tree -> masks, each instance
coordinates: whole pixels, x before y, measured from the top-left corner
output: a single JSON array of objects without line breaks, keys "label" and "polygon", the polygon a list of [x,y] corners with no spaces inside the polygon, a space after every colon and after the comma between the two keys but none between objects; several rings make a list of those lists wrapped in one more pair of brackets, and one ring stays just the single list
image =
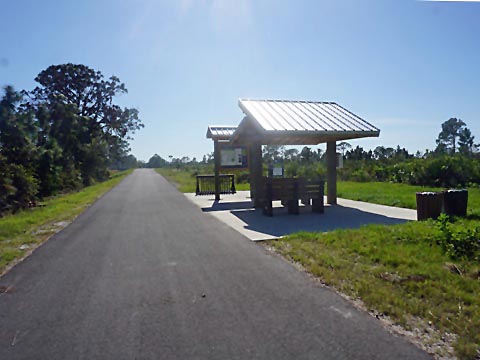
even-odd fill
[{"label": "tree", "polygon": [[400,146],[398,144],[397,147],[394,151],[394,155],[395,160],[399,161],[403,161],[405,160],[413,157],[413,155],[409,154],[407,150],[404,148],[400,148]]},{"label": "tree", "polygon": [[113,164],[112,163],[111,169],[121,170],[125,170],[135,168],[141,167],[141,166],[135,156],[131,154],[129,154],[129,155],[121,157]]},{"label": "tree", "polygon": [[307,163],[311,161],[314,155],[311,148],[306,146],[304,146],[301,151],[300,154],[300,161],[303,163]]},{"label": "tree", "polygon": [[28,206],[35,201],[37,190],[37,181],[34,176],[35,172],[34,165],[36,158],[36,150],[34,141],[36,136],[32,114],[19,108],[22,98],[21,94],[17,93],[11,86],[7,86],[3,97],[0,101],[0,214],[6,211],[13,210]]},{"label": "tree", "polygon": [[293,148],[291,149],[286,149],[284,152],[284,156],[285,160],[291,161],[295,161],[297,158],[299,153],[297,149]]},{"label": "tree", "polygon": [[19,105],[22,99],[22,95],[14,90],[12,86],[7,86],[3,97],[0,102],[0,151],[8,162],[23,166],[28,169],[35,160],[35,136],[36,128],[35,128],[31,112],[19,110]]},{"label": "tree", "polygon": [[372,151],[366,152],[362,147],[358,146],[355,147],[355,148],[346,152],[345,157],[346,159],[351,160],[369,160],[373,157],[373,153]]},{"label": "tree", "polygon": [[337,144],[336,147],[338,151],[341,151],[343,157],[344,155],[345,157],[345,151],[350,149],[353,147],[347,142],[344,141]]},{"label": "tree", "polygon": [[460,119],[455,118],[451,118],[443,123],[442,124],[442,130],[439,134],[436,142],[439,148],[444,149],[452,153],[456,153],[457,144],[457,140],[460,136],[460,132],[465,128],[466,124]]},{"label": "tree", "polygon": [[85,185],[89,184],[93,181],[101,179],[105,176],[107,166],[127,154],[129,137],[143,126],[138,117],[137,109],[122,108],[114,103],[114,98],[118,95],[128,92],[125,86],[115,75],[105,80],[102,73],[86,66],[68,63],[61,65],[52,65],[40,73],[35,79],[39,84],[35,89],[28,93],[30,100],[25,106],[35,111],[42,133],[39,141],[46,141],[50,138],[56,139],[64,154],[63,164],[64,168],[74,163],[76,168],[80,169],[82,178]]},{"label": "tree", "polygon": [[469,154],[473,153],[476,147],[474,143],[474,137],[469,129],[465,127],[465,128],[460,129],[459,133],[459,137],[458,144],[459,152],[465,154]]},{"label": "tree", "polygon": [[262,148],[264,162],[268,163],[278,161],[276,160],[281,160],[283,152],[284,154],[285,148],[285,147],[281,145],[267,145]]},{"label": "tree", "polygon": [[373,155],[375,159],[379,160],[383,160],[392,158],[393,157],[395,153],[395,149],[394,149],[390,147],[385,148],[384,146],[377,146],[373,151]]},{"label": "tree", "polygon": [[157,154],[154,154],[149,160],[146,165],[147,168],[159,168],[164,167],[167,165],[167,161],[161,157]]}]

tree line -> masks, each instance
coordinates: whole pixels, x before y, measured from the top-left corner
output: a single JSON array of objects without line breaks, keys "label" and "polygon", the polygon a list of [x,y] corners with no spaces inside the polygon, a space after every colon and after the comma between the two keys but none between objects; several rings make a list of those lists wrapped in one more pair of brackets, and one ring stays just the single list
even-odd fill
[{"label": "tree line", "polygon": [[[406,149],[399,146],[395,147],[378,146],[372,150],[366,150],[360,146],[353,147],[349,142],[338,142],[337,147],[337,152],[341,153],[344,159],[344,167],[338,170],[338,175],[341,180],[362,181],[386,181],[404,183],[415,185],[447,187],[465,186],[469,184],[480,184],[480,163],[479,144],[475,144],[475,138],[465,122],[456,118],[450,118],[441,125],[441,130],[436,140],[436,148],[422,153],[418,151],[414,154],[409,153]],[[298,176],[310,178],[326,178],[325,151],[305,146],[300,150],[277,145],[273,146],[269,145],[262,147],[264,167],[272,166],[276,163],[284,167],[286,176]],[[206,155],[199,161],[187,157],[164,159],[156,154],[142,166],[151,168],[160,167],[188,168],[193,170],[192,174],[213,172],[213,153]],[[248,181],[248,172],[237,172],[237,181]]]},{"label": "tree line", "polygon": [[53,65],[40,72],[35,79],[37,86],[31,90],[16,91],[13,86],[5,86],[0,102],[0,214],[35,205],[36,201],[40,198],[90,185],[95,182],[105,180],[109,175],[108,168],[128,162],[129,141],[133,133],[143,127],[136,108],[123,108],[114,103],[115,97],[128,92],[125,86],[115,75],[105,79],[102,73],[86,66],[70,64]]}]

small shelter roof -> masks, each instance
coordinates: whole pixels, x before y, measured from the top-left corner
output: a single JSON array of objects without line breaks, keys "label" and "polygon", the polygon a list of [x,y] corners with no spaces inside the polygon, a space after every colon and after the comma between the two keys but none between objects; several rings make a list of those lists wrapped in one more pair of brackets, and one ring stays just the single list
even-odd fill
[{"label": "small shelter roof", "polygon": [[213,126],[208,126],[206,137],[215,140],[229,140],[237,128],[236,126],[231,126],[211,125]]},{"label": "small shelter roof", "polygon": [[239,106],[246,116],[230,137],[230,141],[234,144],[248,143],[258,141],[265,145],[271,144],[292,145],[315,145],[323,142],[336,141],[366,137],[378,137],[381,130],[336,103],[332,102],[289,101],[281,100],[257,100],[239,99]]}]

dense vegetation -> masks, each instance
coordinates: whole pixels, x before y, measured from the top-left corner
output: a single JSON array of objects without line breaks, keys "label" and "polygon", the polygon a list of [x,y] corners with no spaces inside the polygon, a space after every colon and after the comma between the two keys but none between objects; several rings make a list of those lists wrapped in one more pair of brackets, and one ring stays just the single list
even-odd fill
[{"label": "dense vegetation", "polygon": [[6,86],[0,101],[0,214],[35,205],[37,199],[60,192],[76,189],[108,178],[108,167],[124,168],[132,162],[131,156],[127,156],[129,136],[143,126],[139,119],[137,109],[122,108],[114,103],[114,97],[128,91],[115,75],[106,80],[102,73],[83,65],[65,64],[52,66],[41,72],[34,80],[39,84],[33,90],[18,92],[11,86]]}]

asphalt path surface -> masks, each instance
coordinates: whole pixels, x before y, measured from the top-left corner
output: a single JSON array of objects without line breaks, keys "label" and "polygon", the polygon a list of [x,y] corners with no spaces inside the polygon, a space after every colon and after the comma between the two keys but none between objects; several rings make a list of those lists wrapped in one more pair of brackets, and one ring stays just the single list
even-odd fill
[{"label": "asphalt path surface", "polygon": [[162,177],[151,170],[137,170],[87,210],[70,225],[39,248],[28,258],[0,279],[0,286],[12,287],[10,292],[0,294],[0,359],[358,359],[427,359],[431,358],[401,337],[390,334],[373,317],[356,309],[342,298],[319,284],[284,260],[248,240],[191,203]]}]

